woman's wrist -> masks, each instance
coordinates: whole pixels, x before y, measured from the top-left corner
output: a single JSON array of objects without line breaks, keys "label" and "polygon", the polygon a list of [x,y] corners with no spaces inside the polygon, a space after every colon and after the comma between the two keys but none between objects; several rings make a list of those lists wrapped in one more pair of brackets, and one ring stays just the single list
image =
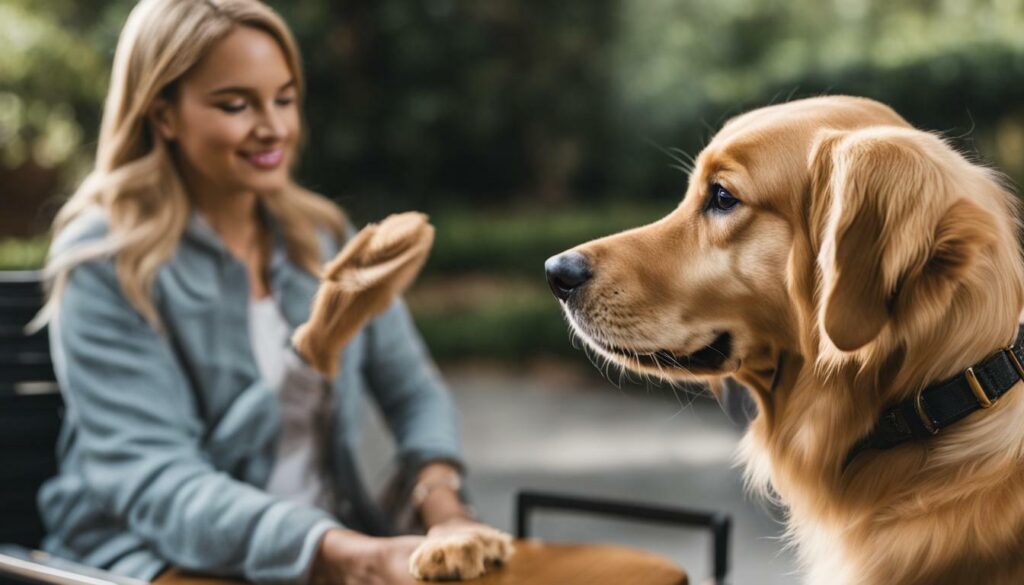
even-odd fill
[{"label": "woman's wrist", "polygon": [[434,526],[455,520],[472,520],[473,516],[471,512],[463,503],[457,492],[445,488],[432,491],[418,508],[421,521],[424,527],[428,530]]},{"label": "woman's wrist", "polygon": [[459,470],[448,463],[432,463],[424,467],[420,472],[410,494],[411,502],[425,528],[429,528],[455,519],[472,520],[472,513],[463,503],[461,495],[462,482]]}]

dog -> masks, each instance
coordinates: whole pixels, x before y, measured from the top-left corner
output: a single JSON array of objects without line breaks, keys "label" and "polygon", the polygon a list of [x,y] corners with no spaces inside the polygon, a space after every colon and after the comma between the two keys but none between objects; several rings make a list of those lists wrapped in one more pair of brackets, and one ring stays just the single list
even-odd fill
[{"label": "dog", "polygon": [[[695,160],[683,201],[667,216],[651,224],[580,245],[546,261],[547,278],[573,330],[594,351],[626,369],[674,381],[706,380],[715,392],[730,375],[749,389],[759,409],[740,444],[739,455],[750,490],[779,499],[786,509],[787,534],[795,546],[807,583],[818,585],[1024,584],[1024,393],[1020,351],[1003,350],[1017,339],[1024,298],[1024,267],[1019,250],[1017,201],[999,174],[964,157],[936,135],[915,129],[889,107],[868,98],[825,96],[764,107],[730,119]],[[948,387],[978,398],[950,424],[936,422]],[[997,362],[1004,379],[995,391],[979,385],[980,371]]]}]

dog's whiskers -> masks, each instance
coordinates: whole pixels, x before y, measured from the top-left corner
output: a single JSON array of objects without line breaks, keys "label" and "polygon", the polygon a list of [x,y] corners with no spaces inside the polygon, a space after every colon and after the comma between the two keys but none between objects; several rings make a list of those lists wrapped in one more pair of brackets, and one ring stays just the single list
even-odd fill
[{"label": "dog's whiskers", "polygon": [[[634,383],[633,372],[637,374],[640,382],[644,383],[648,394],[652,383],[660,389],[662,382],[667,382],[680,408],[670,418],[674,418],[691,406],[699,394],[692,392],[689,387],[669,376],[668,368],[680,369],[691,376],[697,376],[689,367],[685,366],[674,356],[665,352],[641,353],[638,349],[620,346],[612,342],[601,332],[582,327],[571,314],[565,311],[564,315],[569,325],[570,335],[574,342],[579,341],[589,362],[600,373],[603,378],[620,390],[623,390],[623,379]],[[625,360],[625,365],[615,358],[614,352],[603,348],[615,348]],[[613,365],[618,369],[618,380],[613,379],[610,371]],[[685,400],[678,394],[681,389],[687,395]],[[658,372],[651,372],[654,367]]]},{"label": "dog's whiskers", "polygon": [[653,140],[649,139],[647,141],[658,149],[676,163],[669,166],[682,172],[687,175],[691,175],[695,167],[695,160],[693,156],[678,148],[674,147],[667,148],[662,146]]},{"label": "dog's whiskers", "polygon": [[670,164],[669,167],[680,171],[685,175],[689,175],[693,172],[693,168],[691,167],[679,164]]},{"label": "dog's whiskers", "polygon": [[685,158],[685,161],[681,161],[680,158],[676,158],[676,160],[683,163],[688,165],[691,169],[695,166],[696,162],[696,158],[689,153],[677,147],[671,147],[667,150],[679,157]]}]

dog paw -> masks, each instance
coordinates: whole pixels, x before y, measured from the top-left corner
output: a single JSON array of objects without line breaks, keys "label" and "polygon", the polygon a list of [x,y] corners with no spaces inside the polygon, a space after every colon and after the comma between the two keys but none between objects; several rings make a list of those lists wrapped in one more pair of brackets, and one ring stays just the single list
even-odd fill
[{"label": "dog paw", "polygon": [[428,534],[426,540],[411,554],[409,570],[412,576],[422,580],[461,580],[474,579],[483,575],[489,565],[499,566],[505,562],[514,552],[511,536],[487,526],[478,524],[467,524],[457,526],[434,529]]}]

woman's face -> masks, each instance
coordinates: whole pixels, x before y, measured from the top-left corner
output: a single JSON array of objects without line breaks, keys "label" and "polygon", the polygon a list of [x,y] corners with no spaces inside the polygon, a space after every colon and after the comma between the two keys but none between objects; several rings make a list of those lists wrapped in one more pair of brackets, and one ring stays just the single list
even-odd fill
[{"label": "woman's face", "polygon": [[240,26],[221,41],[180,81],[174,98],[170,101],[158,100],[150,117],[161,136],[176,145],[180,163],[188,186],[206,196],[228,196],[240,192],[258,192],[278,189],[287,183],[299,136],[300,122],[295,79],[281,48],[273,37],[259,29]]}]

